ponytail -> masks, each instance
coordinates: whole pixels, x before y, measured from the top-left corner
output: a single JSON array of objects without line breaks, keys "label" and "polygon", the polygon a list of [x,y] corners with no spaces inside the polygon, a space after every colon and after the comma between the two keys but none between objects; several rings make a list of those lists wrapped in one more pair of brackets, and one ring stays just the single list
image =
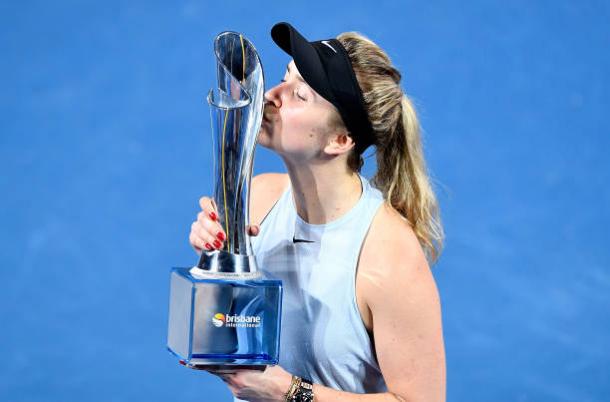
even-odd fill
[{"label": "ponytail", "polygon": [[[427,257],[432,263],[436,262],[441,252],[444,237],[437,200],[431,186],[424,157],[418,118],[412,103],[400,88],[401,74],[393,67],[389,58],[382,49],[369,39],[355,32],[346,32],[337,37],[347,51],[363,94],[366,106],[375,136],[377,171],[371,182],[384,194],[386,201],[406,219],[414,231]],[[354,171],[359,171],[362,164],[362,157],[354,152],[348,157],[348,164]]]},{"label": "ponytail", "polygon": [[426,167],[420,134],[420,128],[416,113],[411,102],[407,96],[403,95],[400,103],[401,117],[387,142],[377,149],[377,163],[378,169],[372,181],[375,186],[383,192],[388,202],[407,220],[414,231],[428,258],[433,262],[437,260],[442,250],[443,232],[439,216],[439,210],[435,195],[431,187]]}]

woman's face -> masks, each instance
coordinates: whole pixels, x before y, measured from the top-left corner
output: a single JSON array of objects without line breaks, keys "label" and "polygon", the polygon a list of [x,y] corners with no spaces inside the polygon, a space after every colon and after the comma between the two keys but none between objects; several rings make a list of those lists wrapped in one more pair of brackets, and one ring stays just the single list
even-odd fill
[{"label": "woman's face", "polygon": [[299,73],[293,61],[288,64],[285,75],[281,83],[265,93],[266,106],[261,129],[258,139],[259,144],[294,160],[311,160],[320,155],[334,129],[330,124],[338,114],[334,106],[315,92],[303,79]]}]

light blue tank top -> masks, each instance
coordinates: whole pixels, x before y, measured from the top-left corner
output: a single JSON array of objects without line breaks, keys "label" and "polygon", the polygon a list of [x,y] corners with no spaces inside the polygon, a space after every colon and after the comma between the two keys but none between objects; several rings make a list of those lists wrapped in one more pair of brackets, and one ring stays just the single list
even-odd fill
[{"label": "light blue tank top", "polygon": [[287,188],[262,222],[259,235],[251,238],[254,252],[258,267],[268,279],[281,279],[284,287],[283,300],[279,365],[290,373],[298,376],[310,378],[313,382],[339,390],[357,393],[373,393],[386,392],[387,388],[375,357],[374,346],[370,339],[360,315],[355,296],[355,284],[356,270],[361,248],[374,216],[383,201],[382,193],[373,187],[366,178],[360,176],[362,187],[361,198],[352,209],[338,219],[325,224],[309,224],[301,219],[296,212],[291,186]]}]

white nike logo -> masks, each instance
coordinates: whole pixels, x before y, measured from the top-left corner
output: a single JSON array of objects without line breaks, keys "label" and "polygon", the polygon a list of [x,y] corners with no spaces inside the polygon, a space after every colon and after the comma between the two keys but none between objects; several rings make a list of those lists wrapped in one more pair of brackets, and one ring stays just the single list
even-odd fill
[{"label": "white nike logo", "polygon": [[334,51],[333,52],[337,53],[337,51],[327,42],[329,41],[323,40],[320,42],[322,43],[330,48],[332,48],[330,49]]}]

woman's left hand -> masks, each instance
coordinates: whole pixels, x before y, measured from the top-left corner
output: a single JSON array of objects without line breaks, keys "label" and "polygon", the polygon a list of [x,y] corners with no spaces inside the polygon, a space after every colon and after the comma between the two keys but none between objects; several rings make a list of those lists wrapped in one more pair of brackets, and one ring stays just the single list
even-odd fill
[{"label": "woman's left hand", "polygon": [[185,366],[194,369],[207,371],[219,377],[227,384],[233,395],[237,398],[253,402],[269,402],[274,401],[283,402],[285,399],[285,394],[290,386],[292,378],[292,375],[279,366],[262,366],[265,368],[247,369],[234,369],[229,366],[199,366],[187,365],[182,361],[179,362]]}]

